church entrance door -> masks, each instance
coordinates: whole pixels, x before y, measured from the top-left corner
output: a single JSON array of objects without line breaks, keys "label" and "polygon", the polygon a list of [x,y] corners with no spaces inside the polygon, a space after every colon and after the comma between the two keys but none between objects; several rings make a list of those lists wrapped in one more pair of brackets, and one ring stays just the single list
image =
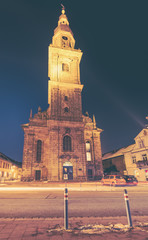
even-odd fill
[{"label": "church entrance door", "polygon": [[35,179],[36,181],[40,181],[41,177],[41,170],[36,170],[35,173]]},{"label": "church entrance door", "polygon": [[63,179],[66,180],[73,180],[73,167],[71,163],[69,162],[65,162],[63,165]]}]

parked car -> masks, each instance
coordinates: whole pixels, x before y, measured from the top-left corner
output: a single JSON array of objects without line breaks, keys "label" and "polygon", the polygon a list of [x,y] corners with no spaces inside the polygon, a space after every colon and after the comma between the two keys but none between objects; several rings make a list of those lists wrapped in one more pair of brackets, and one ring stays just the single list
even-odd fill
[{"label": "parked car", "polygon": [[137,185],[138,183],[138,182],[137,178],[133,175],[123,175],[123,177],[128,185]]},{"label": "parked car", "polygon": [[101,183],[104,185],[117,186],[125,186],[126,184],[126,182],[124,178],[123,178],[119,175],[106,175],[106,177],[105,175],[103,179],[102,177]]}]

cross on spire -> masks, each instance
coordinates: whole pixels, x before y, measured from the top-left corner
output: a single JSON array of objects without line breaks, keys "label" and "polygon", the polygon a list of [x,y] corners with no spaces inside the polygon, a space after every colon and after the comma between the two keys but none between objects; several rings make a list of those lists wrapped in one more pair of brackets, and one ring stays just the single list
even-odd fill
[{"label": "cross on spire", "polygon": [[61,4],[62,8],[62,14],[65,14],[65,8],[63,4]]}]

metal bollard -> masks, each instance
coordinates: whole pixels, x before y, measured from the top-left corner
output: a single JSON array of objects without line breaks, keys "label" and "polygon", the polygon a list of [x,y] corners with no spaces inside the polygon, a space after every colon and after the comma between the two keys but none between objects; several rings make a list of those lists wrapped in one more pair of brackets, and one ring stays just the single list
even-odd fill
[{"label": "metal bollard", "polygon": [[133,228],[132,227],[132,222],[130,210],[129,201],[128,194],[126,189],[124,189],[124,196],[126,208],[127,217],[128,219],[128,223],[129,227]]},{"label": "metal bollard", "polygon": [[68,190],[69,189],[65,188],[64,195],[64,227],[67,231],[68,227]]}]

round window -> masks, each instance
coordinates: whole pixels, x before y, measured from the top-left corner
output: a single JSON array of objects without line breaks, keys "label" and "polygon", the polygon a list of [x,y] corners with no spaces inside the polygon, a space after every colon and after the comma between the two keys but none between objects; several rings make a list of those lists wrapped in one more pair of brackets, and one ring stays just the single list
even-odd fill
[{"label": "round window", "polygon": [[66,36],[62,36],[62,37],[64,40],[68,40],[68,38]]}]

